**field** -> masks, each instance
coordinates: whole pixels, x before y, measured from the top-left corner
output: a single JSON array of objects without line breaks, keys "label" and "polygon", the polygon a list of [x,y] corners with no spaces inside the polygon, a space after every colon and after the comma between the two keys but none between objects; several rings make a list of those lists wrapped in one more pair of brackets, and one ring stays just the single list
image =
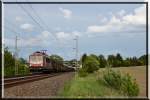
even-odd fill
[{"label": "field", "polygon": [[[60,91],[60,96],[69,97],[101,97],[120,97],[124,96],[124,95],[113,89],[107,86],[102,82],[97,80],[100,76],[101,78],[103,74],[103,70],[105,70],[105,68],[100,68],[99,71],[92,74],[90,74],[86,77],[82,78],[77,75],[76,75],[74,79],[65,85],[64,89]],[[127,67],[113,68],[113,70],[119,70],[123,73],[128,73],[134,78],[135,78],[139,86],[140,90],[139,97],[146,97],[146,66],[138,66],[134,67]]]}]

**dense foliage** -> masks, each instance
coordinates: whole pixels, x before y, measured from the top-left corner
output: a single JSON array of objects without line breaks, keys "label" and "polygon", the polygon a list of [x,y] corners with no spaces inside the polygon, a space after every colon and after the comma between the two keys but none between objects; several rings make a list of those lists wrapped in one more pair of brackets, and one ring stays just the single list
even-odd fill
[{"label": "dense foliage", "polygon": [[97,70],[99,69],[99,65],[98,58],[96,55],[93,55],[87,56],[85,53],[82,58],[82,67],[79,71],[78,70],[79,76],[84,77],[88,74],[86,73],[92,73]]},{"label": "dense foliage", "polygon": [[[8,49],[9,48],[5,48],[4,51],[4,76],[14,76],[16,74],[15,71],[15,58],[14,57]],[[27,65],[26,66],[27,62],[25,59],[21,58],[20,58],[16,60],[16,64],[18,67],[18,75],[24,75],[29,73],[29,69]]]},{"label": "dense foliage", "polygon": [[[147,61],[147,57],[146,55],[142,55],[142,56],[138,58],[134,56],[135,57],[128,57],[124,59],[123,58],[121,55],[122,54],[117,53],[116,55],[108,55],[107,59],[102,55],[96,56],[98,55],[91,54],[90,56],[99,62],[99,68],[103,68],[107,66],[108,65],[112,66],[113,67],[120,67],[135,66],[140,66],[145,65],[147,64],[146,59]],[[81,59],[82,63],[82,67],[85,62],[85,60],[87,56],[88,55],[84,54]]]},{"label": "dense foliage", "polygon": [[99,67],[102,68],[106,67],[107,63],[107,61],[103,55],[99,55],[98,58],[99,56],[98,62],[99,60]]},{"label": "dense foliage", "polygon": [[123,75],[122,76],[120,72],[116,72],[112,70],[109,70],[105,72],[103,77],[105,84],[106,84],[111,87],[118,90],[122,93],[127,96],[137,96],[139,93],[139,88],[138,84],[137,84],[135,79],[131,79],[133,78],[128,74]]},{"label": "dense foliage", "polygon": [[63,62],[63,58],[61,56],[54,54],[48,57],[51,58],[49,59],[56,61],[57,62],[61,62],[62,63]]},{"label": "dense foliage", "polygon": [[6,67],[15,66],[15,60],[11,53],[10,51],[9,53],[7,46],[4,50],[4,65],[6,69]]}]

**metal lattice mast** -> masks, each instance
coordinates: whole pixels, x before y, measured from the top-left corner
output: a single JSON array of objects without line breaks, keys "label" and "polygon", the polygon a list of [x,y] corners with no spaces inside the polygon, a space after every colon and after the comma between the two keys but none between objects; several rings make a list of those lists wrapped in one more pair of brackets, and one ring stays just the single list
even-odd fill
[{"label": "metal lattice mast", "polygon": [[18,75],[18,65],[17,61],[18,57],[18,45],[17,47],[18,43],[17,45],[18,39],[17,35],[15,38],[15,75]]},{"label": "metal lattice mast", "polygon": [[76,45],[75,49],[76,53],[76,69],[78,66],[78,36],[75,37],[77,38],[73,39],[76,41]]}]

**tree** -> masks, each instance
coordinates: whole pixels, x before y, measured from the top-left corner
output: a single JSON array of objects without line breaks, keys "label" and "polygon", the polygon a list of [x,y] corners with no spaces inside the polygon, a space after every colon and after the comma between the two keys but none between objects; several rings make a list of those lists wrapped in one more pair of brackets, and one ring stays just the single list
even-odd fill
[{"label": "tree", "polygon": [[138,60],[140,61],[141,65],[146,65],[147,60],[146,62],[147,59],[147,55],[142,55],[141,58],[140,56]]},{"label": "tree", "polygon": [[81,57],[82,67],[84,62],[85,62],[87,55],[85,54],[87,53],[83,54],[82,59]]},{"label": "tree", "polygon": [[100,59],[96,56],[98,55],[93,54],[90,54],[90,57],[92,57],[96,59],[97,60],[98,60]]},{"label": "tree", "polygon": [[102,55],[97,56],[99,57],[99,67],[102,68],[106,67],[107,62],[104,56]]},{"label": "tree", "polygon": [[15,65],[15,60],[10,51],[8,51],[8,47],[7,47],[5,48],[4,49],[4,67],[14,67]]},{"label": "tree", "polygon": [[63,58],[61,56],[54,54],[55,55],[51,55],[50,58],[51,59],[55,61],[62,62],[63,62]]},{"label": "tree", "polygon": [[19,59],[20,63],[25,64],[28,62],[23,58],[21,58]]},{"label": "tree", "polygon": [[124,59],[122,65],[125,66],[130,66],[131,65],[130,62],[131,64],[130,58],[126,58],[125,61]]},{"label": "tree", "polygon": [[118,53],[117,52],[116,59],[116,66],[118,67],[122,66],[123,60],[122,56]]},{"label": "tree", "polygon": [[138,62],[137,56],[136,58],[135,56],[131,58],[130,61],[131,65],[134,66],[138,66],[139,64],[139,60]]},{"label": "tree", "polygon": [[83,63],[83,67],[82,67],[84,71],[87,71],[85,72],[91,73],[97,70],[98,70],[99,66],[98,68],[99,64],[99,63],[96,58],[91,56],[87,56],[85,62]]},{"label": "tree", "polygon": [[118,53],[116,55],[116,59],[120,61],[124,61],[123,60],[122,56]]},{"label": "tree", "polygon": [[112,66],[113,67],[117,67],[115,66],[116,64],[116,59],[114,58],[117,58],[113,55],[108,55],[108,59],[107,60],[108,64]]}]

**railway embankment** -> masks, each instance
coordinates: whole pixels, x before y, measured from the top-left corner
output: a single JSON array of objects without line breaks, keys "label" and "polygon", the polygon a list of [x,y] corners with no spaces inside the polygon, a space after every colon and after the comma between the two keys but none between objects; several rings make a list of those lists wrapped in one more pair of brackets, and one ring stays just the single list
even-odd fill
[{"label": "railway embankment", "polygon": [[7,98],[13,98],[22,97],[20,98],[25,97],[29,98],[27,97],[31,98],[30,97],[36,98],[34,97],[38,98],[36,97],[43,98],[41,97],[45,98],[46,96],[46,98],[58,96],[58,92],[63,88],[65,83],[73,78],[75,73],[73,72],[67,72],[69,73],[65,73],[52,77],[40,80],[27,83],[16,85],[18,86],[14,86],[9,88],[5,88],[4,91],[4,97]]}]

